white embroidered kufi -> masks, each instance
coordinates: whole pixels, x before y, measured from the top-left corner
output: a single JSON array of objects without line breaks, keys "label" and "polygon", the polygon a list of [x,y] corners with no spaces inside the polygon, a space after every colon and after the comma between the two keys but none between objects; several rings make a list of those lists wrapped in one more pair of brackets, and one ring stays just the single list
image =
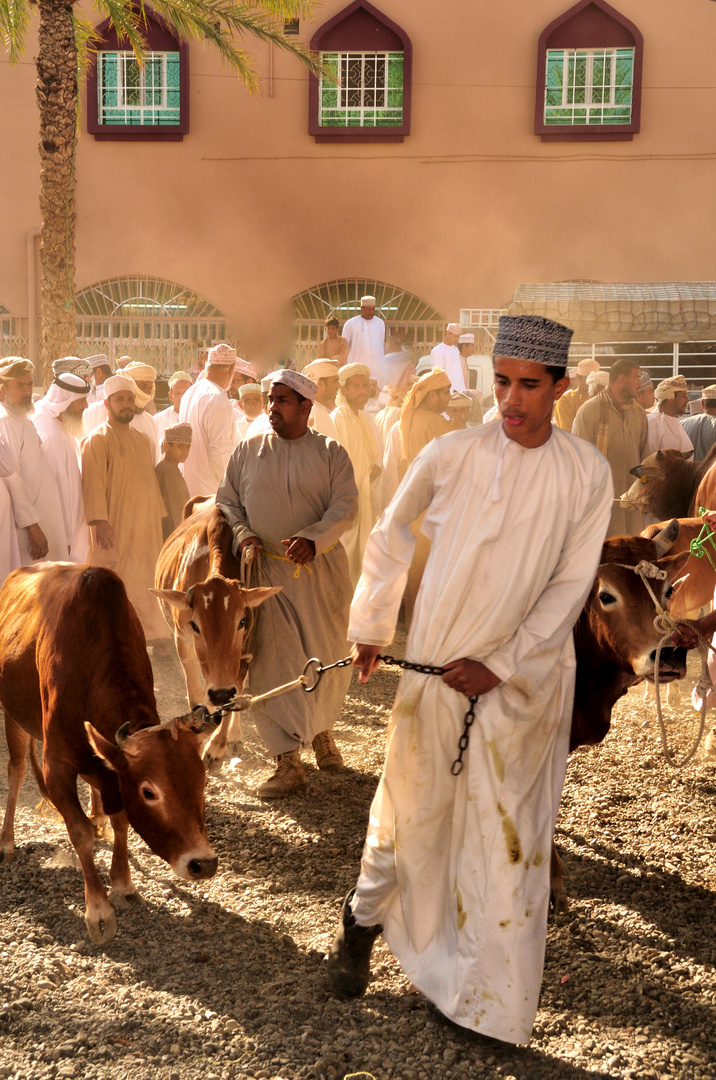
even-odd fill
[{"label": "white embroidered kufi", "polygon": [[462,332],[462,326],[458,323],[452,322],[447,324],[446,332],[450,333],[459,337]]},{"label": "white embroidered kufi", "polygon": [[716,400],[716,384],[711,384],[703,389],[701,395],[701,400]]},{"label": "white embroidered kufi", "polygon": [[339,369],[338,374],[341,386],[345,385],[346,381],[350,378],[357,375],[363,375],[370,378],[370,369],[367,365],[360,363],[352,363],[345,365]]},{"label": "white embroidered kufi", "polygon": [[105,354],[97,354],[84,359],[89,364],[93,370],[98,367],[103,366],[107,367],[111,369],[111,365],[108,356]]},{"label": "white embroidered kufi", "polygon": [[474,344],[475,340],[474,333],[464,333],[459,336],[458,344]]},{"label": "white embroidered kufi", "polygon": [[258,373],[255,367],[248,362],[241,358],[237,358],[235,362],[235,371],[250,377],[255,381],[258,377]]},{"label": "white embroidered kufi", "polygon": [[271,371],[260,380],[261,391],[264,393],[268,393],[275,376],[277,375],[278,371]]},{"label": "white embroidered kufi", "polygon": [[109,399],[114,393],[129,391],[134,394],[136,399],[138,391],[136,384],[132,378],[119,373],[105,380],[104,386],[105,390],[105,400]]},{"label": "white embroidered kufi", "polygon": [[235,366],[237,358],[236,349],[225,343],[220,343],[210,348],[208,352],[207,365]]},{"label": "white embroidered kufi", "polygon": [[307,365],[303,370],[303,374],[315,381],[320,378],[328,378],[333,377],[339,374],[339,367],[337,362],[330,361],[322,359],[316,359]]},{"label": "white embroidered kufi", "polygon": [[278,384],[282,384],[288,386],[297,393],[313,402],[318,389],[316,383],[304,375],[290,369],[283,369],[274,373],[271,385]]},{"label": "white embroidered kufi", "polygon": [[361,297],[360,302],[361,306],[376,306],[376,297],[368,294]]},{"label": "white embroidered kufi", "polygon": [[186,422],[181,422],[176,424],[167,426],[163,437],[165,442],[186,445],[190,445],[192,441],[192,429],[190,424]]},{"label": "white embroidered kufi", "polygon": [[261,385],[257,383],[247,383],[238,388],[239,398],[242,398],[250,394],[261,394]]},{"label": "white embroidered kufi", "polygon": [[674,398],[676,393],[680,391],[687,391],[688,387],[685,377],[681,375],[679,375],[663,380],[657,386],[654,392],[657,403]]},{"label": "white embroidered kufi", "polygon": [[169,388],[172,388],[177,382],[182,381],[193,382],[192,375],[189,373],[181,370],[174,372],[168,381]]}]

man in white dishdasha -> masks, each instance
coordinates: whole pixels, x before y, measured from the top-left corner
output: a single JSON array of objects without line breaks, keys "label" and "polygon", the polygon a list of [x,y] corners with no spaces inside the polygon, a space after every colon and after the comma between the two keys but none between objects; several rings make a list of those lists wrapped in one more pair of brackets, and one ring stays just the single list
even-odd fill
[{"label": "man in white dishdasha", "polygon": [[[442,676],[405,671],[392,713],[385,767],[372,806],[358,884],[346,897],[328,964],[334,992],[356,998],[367,988],[371,947],[381,931],[407,976],[445,1020],[461,1030],[516,1044],[529,1042],[541,984],[548,912],[550,847],[566,765],[576,675],[572,630],[594,579],[614,497],[608,464],[595,448],[551,425],[553,404],[569,385],[565,373],[571,330],[539,316],[501,317],[494,352],[495,381],[502,422],[447,434],[429,443],[417,456],[369,540],[351,612],[349,635],[363,682],[378,665],[377,655],[391,640],[415,544],[411,523],[424,511],[423,531],[432,540],[405,652],[409,661],[443,667]],[[469,743],[457,771],[458,740],[469,729]],[[476,698],[474,726],[464,727],[470,698]]]},{"label": "man in white dishdasha", "polygon": [[[287,663],[298,674],[309,657],[318,657],[326,665],[346,656],[348,615],[352,590],[346,554],[340,541],[357,509],[357,492],[349,456],[339,443],[307,428],[316,386],[312,380],[292,370],[275,371],[269,393],[269,430],[246,436],[233,453],[217,495],[217,506],[233,528],[235,554],[253,547],[267,585],[281,587],[281,592],[267,600],[258,611],[249,676],[251,694],[259,695],[286,681]],[[315,692],[307,695],[300,687],[252,707],[252,717],[276,765],[274,773],[257,788],[262,798],[280,798],[306,785],[306,775],[300,756],[301,746],[312,745],[319,769],[338,770],[344,764],[331,734],[351,678],[348,667],[326,673]]]}]

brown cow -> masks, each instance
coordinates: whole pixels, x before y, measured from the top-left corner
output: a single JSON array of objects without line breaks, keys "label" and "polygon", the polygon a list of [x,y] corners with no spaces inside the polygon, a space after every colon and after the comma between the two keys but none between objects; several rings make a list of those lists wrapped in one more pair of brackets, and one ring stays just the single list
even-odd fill
[{"label": "brown cow", "polygon": [[[716,571],[705,553],[701,558],[690,555],[683,569],[683,574],[686,579],[672,602],[671,611],[676,618],[697,618],[700,610],[712,602],[716,588]],[[690,552],[691,542],[698,537],[704,525],[703,521],[698,517],[679,519],[680,532],[671,550],[671,554]],[[663,521],[646,527],[640,535],[650,539],[664,528],[669,522]],[[716,564],[716,549],[708,543],[706,550],[710,553],[711,559]]]},{"label": "brown cow", "polygon": [[695,516],[700,506],[710,509],[716,508],[716,469],[712,469],[716,456],[716,443],[700,463],[691,461],[693,451],[659,450],[645,458],[641,464],[629,470],[636,478],[630,489],[621,496],[620,501],[624,508],[637,508],[661,521]]},{"label": "brown cow", "polygon": [[[165,617],[173,631],[178,654],[184,670],[189,707],[204,703],[209,709],[224,705],[242,691],[250,656],[243,651],[253,609],[281,589],[276,587],[244,589],[239,582],[240,566],[231,549],[231,528],[213,502],[204,507],[196,507],[167,540],[157,562],[154,593],[160,600]],[[202,750],[205,764],[209,770],[221,763],[226,754],[231,716],[229,712]]]},{"label": "brown cow", "polygon": [[[678,522],[672,522],[652,539],[637,537],[616,537],[606,540],[596,579],[574,631],[577,666],[570,749],[603,741],[609,730],[613,705],[630,687],[645,679],[653,681],[656,649],[663,634],[654,627],[655,605],[640,577],[625,566],[635,566],[645,559],[668,574],[665,580],[651,579],[650,584],[663,609],[667,608],[689,553],[665,556],[679,534]],[[667,647],[661,653],[660,681],[667,683],[686,675],[686,649]],[[556,911],[567,911],[567,900],[559,858],[553,844],[551,871],[552,903]]]},{"label": "brown cow", "polygon": [[[218,860],[208,841],[204,819],[205,776],[195,736],[177,720],[160,725],[153,688],[153,677],[142,628],[118,576],[106,568],[48,562],[13,571],[0,589],[0,693],[10,754],[8,802],[0,841],[0,863],[14,857],[14,813],[32,740],[43,740],[43,767],[37,783],[62,815],[84,872],[87,930],[94,944],[107,944],[117,932],[114,908],[141,899],[130,877],[127,842],[129,822],[154,852],[168,862],[178,876],[192,881],[208,878],[215,874]],[[109,899],[93,860],[94,830],[76,795],[78,774],[99,793],[114,830]]]}]

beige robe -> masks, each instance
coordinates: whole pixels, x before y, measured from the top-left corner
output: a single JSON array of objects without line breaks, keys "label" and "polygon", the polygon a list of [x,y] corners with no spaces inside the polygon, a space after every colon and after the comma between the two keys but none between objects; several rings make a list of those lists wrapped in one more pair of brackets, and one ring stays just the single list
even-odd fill
[{"label": "beige robe", "polygon": [[120,576],[149,640],[168,636],[169,632],[156,600],[149,591],[154,585],[155,564],[162,546],[162,519],[166,513],[155,474],[148,439],[128,425],[111,425],[107,422],[83,440],[81,451],[83,487],[87,522],[108,521],[114,531],[114,546],[106,551],[96,543],[96,529],[91,529],[90,564],[108,567]]},{"label": "beige robe", "polygon": [[633,400],[628,406],[620,406],[614,400],[607,388],[582,405],[577,412],[572,433],[597,446],[597,441],[601,403],[605,399],[608,406],[608,430],[606,456],[611,470],[615,497],[607,536],[638,534],[644,527],[642,511],[635,509],[623,509],[618,500],[620,495],[628,490],[633,482],[629,470],[637,466],[649,453],[648,430],[646,414],[642,407]]},{"label": "beige robe", "polygon": [[[353,468],[358,494],[358,513],[353,525],[342,539],[348,556],[351,578],[354,588],[360,576],[363,553],[369,535],[380,514],[382,507],[382,490],[381,479],[383,448],[380,433],[374,421],[363,410],[357,414],[346,404],[340,404],[331,415],[340,443],[348,452]],[[376,466],[377,474],[370,476]]]},{"label": "beige robe", "polygon": [[[326,665],[346,656],[348,615],[352,593],[345,550],[340,541],[356,510],[357,496],[351,463],[345,450],[335,441],[309,430],[300,439],[286,440],[272,432],[247,437],[233,452],[217,494],[217,505],[233,528],[235,552],[243,540],[256,535],[262,542],[261,569],[264,585],[281,586],[283,591],[265,601],[257,610],[257,625],[250,647],[253,656],[248,675],[251,694],[258,695],[297,677],[308,658],[317,657]],[[326,673],[315,693],[307,694],[300,688],[252,707],[252,716],[271,756],[309,744],[318,732],[331,729],[339,715],[352,673],[348,667]],[[298,567],[287,559],[281,541],[295,536],[304,537],[315,543],[316,558],[305,567]]]}]

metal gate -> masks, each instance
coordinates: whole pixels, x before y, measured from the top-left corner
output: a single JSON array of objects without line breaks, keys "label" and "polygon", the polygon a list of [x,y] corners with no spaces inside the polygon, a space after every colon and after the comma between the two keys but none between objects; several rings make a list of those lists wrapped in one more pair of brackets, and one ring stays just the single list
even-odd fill
[{"label": "metal gate", "polygon": [[196,370],[203,352],[211,345],[225,338],[225,316],[205,298],[178,284],[150,277],[134,277],[107,280],[94,285],[78,294],[76,298],[78,348],[81,355],[105,352],[112,362],[123,355],[150,364],[162,375],[168,375],[177,369]]}]

